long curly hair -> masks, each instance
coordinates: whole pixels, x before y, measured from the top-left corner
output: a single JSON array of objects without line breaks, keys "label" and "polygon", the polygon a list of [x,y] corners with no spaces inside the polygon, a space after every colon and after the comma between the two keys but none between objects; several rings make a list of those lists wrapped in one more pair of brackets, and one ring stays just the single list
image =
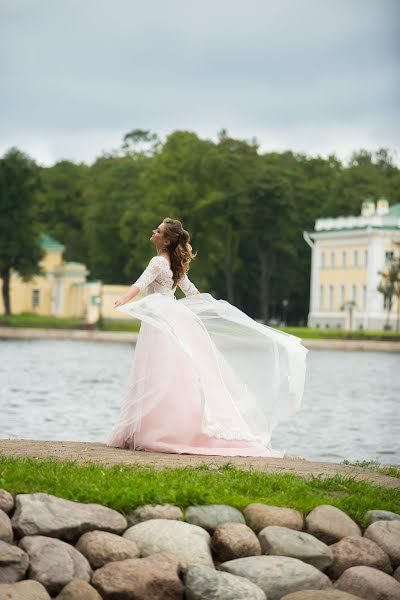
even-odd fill
[{"label": "long curly hair", "polygon": [[197,255],[193,253],[191,244],[190,243],[190,235],[188,231],[183,228],[182,223],[178,220],[167,217],[162,221],[165,225],[163,233],[164,239],[170,241],[166,248],[169,254],[171,263],[171,269],[173,273],[173,277],[174,285],[189,271],[190,263],[195,257]]}]

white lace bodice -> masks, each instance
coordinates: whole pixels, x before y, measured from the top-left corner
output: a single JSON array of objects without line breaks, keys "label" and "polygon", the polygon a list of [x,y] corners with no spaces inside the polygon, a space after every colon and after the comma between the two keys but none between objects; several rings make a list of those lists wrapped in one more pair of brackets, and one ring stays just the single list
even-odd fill
[{"label": "white lace bodice", "polygon": [[[169,264],[168,259],[162,256],[154,256],[150,261],[147,267],[133,285],[141,291],[148,288],[150,293],[158,293],[174,297],[177,286],[173,284],[173,274]],[[178,283],[178,287],[184,292],[185,296],[191,296],[199,293],[196,287],[185,274]]]}]

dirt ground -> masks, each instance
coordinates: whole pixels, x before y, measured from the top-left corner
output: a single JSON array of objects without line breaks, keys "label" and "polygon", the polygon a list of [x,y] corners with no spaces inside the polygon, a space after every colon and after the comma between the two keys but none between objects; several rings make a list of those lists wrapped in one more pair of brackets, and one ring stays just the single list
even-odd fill
[{"label": "dirt ground", "polygon": [[199,455],[156,453],[111,448],[99,443],[48,441],[18,440],[0,440],[0,456],[28,458],[67,460],[74,460],[78,464],[90,463],[103,465],[107,467],[115,464],[149,466],[157,468],[193,467],[205,464],[217,467],[229,462],[239,469],[252,470],[271,473],[290,473],[307,479],[313,476],[329,477],[338,474],[345,476],[351,476],[358,480],[364,480],[370,483],[392,488],[400,488],[400,480],[368,469],[333,463],[308,461],[297,457],[271,458],[207,456]]}]

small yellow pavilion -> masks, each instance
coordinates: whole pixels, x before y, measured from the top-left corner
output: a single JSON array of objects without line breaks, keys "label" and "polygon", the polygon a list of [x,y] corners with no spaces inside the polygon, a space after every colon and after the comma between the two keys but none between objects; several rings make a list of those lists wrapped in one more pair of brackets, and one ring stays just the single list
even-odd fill
[{"label": "small yellow pavilion", "polygon": [[[29,282],[24,282],[16,271],[11,272],[10,285],[10,298],[12,315],[27,312],[50,316],[81,318],[89,323],[96,322],[100,316],[110,319],[123,319],[125,315],[113,309],[115,299],[126,292],[129,286],[115,285],[104,285],[98,280],[87,281],[89,272],[84,264],[76,262],[65,262],[62,255],[66,247],[49,235],[41,234],[41,243],[45,253],[40,264],[44,275],[36,276]],[[0,313],[4,314],[3,300],[0,294]]]}]

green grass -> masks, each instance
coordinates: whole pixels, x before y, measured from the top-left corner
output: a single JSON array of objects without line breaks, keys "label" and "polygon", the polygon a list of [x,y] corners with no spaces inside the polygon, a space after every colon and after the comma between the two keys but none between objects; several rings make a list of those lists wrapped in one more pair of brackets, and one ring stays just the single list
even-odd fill
[{"label": "green grass", "polygon": [[358,330],[348,331],[341,329],[328,329],[301,327],[282,327],[281,330],[304,339],[342,339],[365,340],[373,340],[400,341],[400,332],[393,331],[373,330]]},{"label": "green grass", "polygon": [[107,321],[101,325],[101,330],[107,331],[124,332],[139,332],[140,328],[140,321],[133,321],[129,322],[124,321],[120,322],[113,322]]},{"label": "green grass", "polygon": [[355,466],[365,468],[387,475],[392,476],[390,477],[400,478],[400,468],[393,466],[385,466],[375,460],[367,460],[351,462],[346,459],[342,461],[342,464]]},{"label": "green grass", "polygon": [[[32,313],[23,313],[9,317],[0,314],[0,326],[59,328],[85,328],[98,329],[106,331],[125,332],[138,332],[141,324],[137,321],[118,321],[102,320],[102,322],[91,326],[87,325],[82,319],[72,318],[64,318],[49,316],[43,316]],[[340,329],[330,329],[299,327],[282,327],[281,330],[304,339],[339,339],[400,341],[400,332],[390,331],[380,331],[364,330],[348,331]]]},{"label": "green grass", "polygon": [[319,504],[331,504],[343,510],[363,526],[367,526],[364,517],[366,510],[379,509],[400,513],[400,490],[381,487],[347,477],[315,478],[307,481],[290,474],[272,474],[238,470],[229,463],[219,468],[209,464],[194,468],[182,468],[158,470],[150,467],[117,465],[107,468],[91,464],[79,466],[72,461],[62,462],[54,460],[17,459],[0,457],[0,487],[14,493],[44,492],[75,501],[100,503],[125,513],[142,504],[170,503],[183,507],[212,503],[227,504],[242,509],[250,503],[257,502],[294,508],[306,514]]},{"label": "green grass", "polygon": [[50,328],[59,328],[74,329],[80,327],[84,327],[85,325],[82,319],[74,318],[62,318],[51,316],[44,316],[31,313],[23,313],[16,315],[12,315],[11,317],[7,317],[4,315],[0,315],[0,326],[23,327]]}]

